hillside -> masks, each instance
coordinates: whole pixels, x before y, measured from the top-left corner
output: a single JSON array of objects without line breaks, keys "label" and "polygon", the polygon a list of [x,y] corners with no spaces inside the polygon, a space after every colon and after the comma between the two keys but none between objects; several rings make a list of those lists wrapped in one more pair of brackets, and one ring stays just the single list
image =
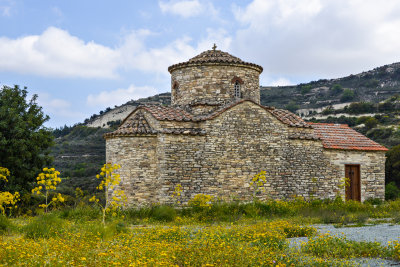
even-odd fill
[{"label": "hillside", "polygon": [[[353,102],[368,102],[377,103],[391,97],[396,94],[400,94],[400,63],[394,63],[358,74],[336,79],[323,79],[307,83],[290,86],[261,86],[261,104],[280,108],[284,108],[304,114],[307,114],[314,110],[320,112],[325,108],[329,106],[340,108]],[[91,127],[99,127],[106,128],[115,124],[123,119],[136,107],[141,104],[155,104],[170,105],[170,93],[163,93],[151,97],[135,100],[131,100],[121,106],[117,106],[113,109],[109,108],[97,114],[92,115],[90,119],[85,120],[85,125]]]},{"label": "hillside", "polygon": [[323,79],[293,86],[269,87],[261,86],[261,102],[265,105],[269,105],[284,108],[289,108],[292,110],[302,109],[319,108],[342,103],[355,102],[372,102],[376,103],[384,100],[396,94],[400,94],[400,63],[389,64],[366,72],[337,79]]},{"label": "hillside", "polygon": [[94,191],[97,184],[95,176],[105,162],[105,142],[102,135],[114,128],[94,128],[81,125],[77,125],[72,127],[66,127],[54,131],[55,139],[55,145],[52,150],[51,154],[54,159],[54,167],[62,173],[63,182],[60,186],[60,192],[72,194],[73,195],[76,187],[90,191]]}]

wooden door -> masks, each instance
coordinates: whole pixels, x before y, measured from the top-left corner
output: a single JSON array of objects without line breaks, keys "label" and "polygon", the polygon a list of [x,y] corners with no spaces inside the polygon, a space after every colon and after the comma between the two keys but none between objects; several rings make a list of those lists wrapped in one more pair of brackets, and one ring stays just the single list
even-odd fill
[{"label": "wooden door", "polygon": [[349,185],[345,187],[346,200],[352,200],[361,201],[361,197],[360,176],[360,165],[345,165],[345,177],[348,178]]}]

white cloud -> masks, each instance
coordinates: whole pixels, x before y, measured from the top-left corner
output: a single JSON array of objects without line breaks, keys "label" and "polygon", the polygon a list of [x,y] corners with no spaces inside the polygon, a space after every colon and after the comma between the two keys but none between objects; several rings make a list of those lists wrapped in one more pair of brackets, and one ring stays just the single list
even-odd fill
[{"label": "white cloud", "polygon": [[93,42],[85,42],[76,37],[72,36],[66,31],[54,27],[50,27],[40,35],[32,35],[19,38],[18,39],[0,38],[0,71],[13,71],[21,73],[31,73],[46,76],[69,77],[77,77],[92,78],[96,77],[105,78],[113,78],[117,76],[116,71],[119,55],[117,51]]},{"label": "white cloud", "polygon": [[162,47],[152,48],[148,48],[146,44],[146,38],[154,34],[146,30],[141,30],[133,32],[127,36],[123,44],[119,49],[120,54],[124,56],[121,57],[121,65],[128,69],[135,69],[147,72],[160,73],[168,75],[167,69],[170,65],[185,61],[203,51],[211,49],[213,42],[217,44],[219,49],[229,49],[231,42],[231,38],[225,30],[221,29],[207,29],[207,35],[205,38],[198,40],[197,45],[191,45],[192,39],[188,37],[183,37],[175,40]]},{"label": "white cloud", "polygon": [[6,17],[10,17],[11,16],[11,12],[12,8],[15,4],[16,3],[12,0],[0,0],[0,16]]},{"label": "white cloud", "polygon": [[173,1],[165,2],[161,1],[159,2],[159,6],[162,12],[164,13],[168,13],[181,16],[185,18],[196,16],[200,14],[204,11],[204,6],[200,4],[201,3],[197,0],[191,0],[177,1],[171,0]]},{"label": "white cloud", "polygon": [[90,94],[87,98],[87,105],[95,107],[106,107],[123,104],[133,99],[134,100],[141,98],[146,97],[157,94],[157,90],[155,88],[147,86],[139,87],[134,85],[130,85],[127,89],[120,89],[109,91],[103,91],[96,95]]},{"label": "white cloud", "polygon": [[273,81],[269,83],[268,84],[272,86],[281,86],[292,85],[293,83],[289,80],[285,78],[280,78],[278,79]]},{"label": "white cloud", "polygon": [[72,121],[76,121],[84,117],[84,113],[81,112],[74,108],[70,102],[63,99],[53,98],[49,93],[39,92],[37,101],[38,105],[42,107],[45,114],[48,114],[52,119],[55,118],[60,117],[72,120]]},{"label": "white cloud", "polygon": [[67,77],[100,78],[106,79],[118,77],[118,71],[122,69],[127,70],[136,70],[168,76],[167,67],[173,64],[184,61],[207,49],[211,49],[213,43],[217,43],[219,49],[228,49],[232,40],[224,29],[207,29],[207,36],[199,40],[194,46],[190,37],[184,36],[162,46],[148,47],[148,38],[158,35],[146,29],[136,30],[126,35],[119,47],[111,48],[92,42],[85,42],[63,30],[54,27],[50,27],[40,35],[33,35],[12,39],[0,37],[0,71],[7,71],[53,77]]},{"label": "white cloud", "polygon": [[235,17],[240,26],[232,42],[233,50],[242,57],[247,58],[264,67],[265,71],[263,75],[269,75],[277,77],[289,77],[293,76],[329,78],[338,77],[358,72],[384,64],[400,61],[400,19],[399,15],[400,7],[398,0],[389,0],[384,3],[371,0],[320,0],[289,1],[275,0],[266,1],[260,0],[255,0],[243,8],[232,6]]}]

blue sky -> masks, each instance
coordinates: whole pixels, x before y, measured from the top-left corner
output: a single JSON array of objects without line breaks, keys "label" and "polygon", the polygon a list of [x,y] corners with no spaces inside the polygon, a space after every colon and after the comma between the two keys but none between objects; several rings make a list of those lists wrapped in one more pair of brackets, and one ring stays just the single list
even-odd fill
[{"label": "blue sky", "polygon": [[251,0],[234,1],[212,0],[107,1],[45,0],[35,1],[0,0],[0,85],[14,85],[27,86],[30,94],[39,94],[38,102],[52,119],[45,126],[56,127],[77,123],[106,108],[122,104],[130,100],[170,91],[170,77],[166,67],[184,61],[212,47],[215,42],[219,49],[264,67],[261,77],[261,86],[294,84],[325,78],[336,78],[368,70],[382,65],[400,61],[400,0],[379,1],[371,0]]}]

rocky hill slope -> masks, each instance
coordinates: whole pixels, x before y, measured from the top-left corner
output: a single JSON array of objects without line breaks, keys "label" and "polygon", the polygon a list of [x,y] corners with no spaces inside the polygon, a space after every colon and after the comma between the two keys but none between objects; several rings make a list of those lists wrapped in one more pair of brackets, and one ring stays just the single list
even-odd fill
[{"label": "rocky hill slope", "polygon": [[[370,102],[377,103],[397,94],[400,94],[400,63],[394,63],[363,72],[358,74],[336,79],[323,79],[307,83],[290,86],[261,86],[261,104],[297,111],[301,115],[306,115],[313,111],[322,112],[322,110],[330,106],[334,108],[342,108],[352,102]],[[99,127],[106,128],[115,124],[123,119],[138,105],[147,103],[169,105],[170,103],[170,93],[163,93],[151,97],[135,100],[131,100],[124,104],[113,109],[109,108],[99,114],[95,114],[89,119],[85,120],[85,125],[91,127]]]}]

